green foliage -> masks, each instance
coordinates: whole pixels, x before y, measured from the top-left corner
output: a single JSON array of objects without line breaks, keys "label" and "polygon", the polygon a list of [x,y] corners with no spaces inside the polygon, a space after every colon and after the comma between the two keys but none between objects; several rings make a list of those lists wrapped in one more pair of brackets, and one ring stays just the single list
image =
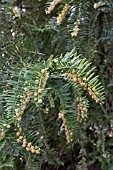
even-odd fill
[{"label": "green foliage", "polygon": [[[103,89],[97,78],[93,75],[94,68],[89,70],[90,63],[85,59],[81,59],[73,49],[72,51],[60,56],[54,59],[52,55],[46,62],[38,60],[36,64],[29,63],[24,67],[16,70],[16,68],[10,69],[10,75],[11,79],[6,81],[7,82],[6,86],[9,88],[4,89],[1,98],[1,102],[4,107],[4,111],[1,116],[3,117],[0,122],[1,130],[1,136],[2,140],[14,140],[15,145],[24,151],[25,149],[34,153],[36,152],[36,149],[34,150],[28,147],[29,143],[32,143],[31,146],[39,148],[41,155],[45,154],[49,155],[45,158],[49,161],[47,157],[55,152],[49,154],[49,150],[51,150],[51,144],[49,147],[50,140],[57,141],[61,146],[62,144],[66,145],[66,141],[67,139],[67,144],[72,143],[77,141],[79,136],[77,131],[80,127],[82,122],[87,118],[88,100],[86,96],[89,93],[93,100],[102,105],[105,99]],[[52,158],[50,160],[56,164],[57,158],[53,157],[56,159],[51,160]],[[50,117],[54,109],[54,114],[52,118]],[[16,141],[22,143],[22,146],[15,142]],[[61,118],[63,122],[61,125],[59,118]],[[51,127],[53,128],[53,132],[49,132]],[[66,136],[62,138],[65,132]],[[50,124],[54,121],[54,125]],[[16,135],[16,131],[17,133],[17,138]],[[85,95],[84,94],[85,89]]]},{"label": "green foliage", "polygon": [[[28,1],[12,1],[12,3],[1,3],[0,6],[2,13],[1,19],[0,36],[1,55],[0,62],[0,91],[1,95],[0,99],[1,103],[0,110],[0,165],[1,169],[15,169],[13,170],[23,169],[30,170],[51,168],[55,170],[62,169],[87,169],[89,170],[97,165],[97,168],[106,169],[112,169],[113,164],[112,149],[112,139],[113,135],[112,130],[113,97],[112,92],[112,27],[112,12],[113,3],[110,1],[89,1],[80,0],[75,2],[66,0],[60,2],[47,14],[48,9],[50,9],[53,1],[37,1],[33,0],[32,2]],[[63,10],[66,3],[70,5],[67,11]],[[62,17],[61,23],[58,22]],[[97,72],[100,80],[98,79]],[[101,80],[103,85],[99,81]],[[29,143],[30,147],[27,147]]]}]

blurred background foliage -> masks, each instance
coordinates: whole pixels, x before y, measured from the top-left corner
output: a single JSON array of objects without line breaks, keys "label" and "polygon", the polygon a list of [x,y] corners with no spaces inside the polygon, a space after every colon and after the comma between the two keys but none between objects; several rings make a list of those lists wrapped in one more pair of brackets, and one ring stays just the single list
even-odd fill
[{"label": "blurred background foliage", "polygon": [[[75,170],[73,169],[82,170],[113,170],[113,46],[113,4],[112,0],[104,0],[100,1],[96,0],[82,0],[74,1],[64,0],[56,6],[50,14],[46,14],[46,12],[50,6],[52,1],[42,0],[37,1],[35,0],[0,0],[0,69],[0,91],[1,95],[4,89],[9,89],[10,87],[6,80],[12,79],[11,68],[17,75],[23,67],[27,67],[29,63],[35,64],[38,59],[46,61],[51,54],[58,56],[72,50],[75,46],[78,54],[80,54],[82,58],[86,58],[93,63],[93,66],[96,66],[95,73],[99,75],[100,81],[104,84],[106,99],[104,106],[105,113],[102,111],[98,105],[91,102],[90,100],[90,107],[88,111],[88,118],[83,126],[79,130],[79,137],[76,142],[69,146],[64,145],[65,140],[57,141],[55,129],[54,127],[50,127],[48,134],[49,135],[54,137],[49,141],[50,148],[54,148],[54,150],[50,149],[48,155],[43,156],[43,158],[35,157],[32,154],[30,155],[20,148],[16,146],[15,141],[11,142],[14,134],[12,130],[10,135],[4,144],[4,141],[0,143],[0,169],[3,170],[12,169],[17,170],[21,169],[30,170],[42,169],[43,170]],[[71,5],[70,7],[65,16],[60,26],[57,22],[57,18],[66,3]],[[53,118],[44,126],[48,126],[51,121],[56,121],[54,114],[54,108],[51,112]],[[3,117],[4,108],[1,104],[0,113],[0,117]],[[77,35],[71,36],[77,23],[77,30]]]}]

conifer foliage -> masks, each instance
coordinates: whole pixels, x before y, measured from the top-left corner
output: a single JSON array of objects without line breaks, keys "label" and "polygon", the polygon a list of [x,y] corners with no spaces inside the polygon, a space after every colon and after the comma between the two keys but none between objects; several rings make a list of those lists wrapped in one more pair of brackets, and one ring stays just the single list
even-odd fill
[{"label": "conifer foliage", "polygon": [[[50,167],[54,170],[76,170],[89,170],[90,165],[97,163],[105,170],[107,165],[112,166],[111,152],[106,149],[110,144],[105,141],[109,135],[106,131],[106,127],[109,123],[109,119],[105,109],[105,84],[103,78],[99,76],[101,68],[98,72],[99,63],[97,63],[98,68],[94,67],[97,58],[100,63],[100,57],[96,50],[102,37],[96,37],[99,33],[100,29],[94,30],[97,25],[102,29],[98,22],[98,17],[97,13],[104,13],[108,7],[111,8],[112,2],[94,1],[54,0],[34,1],[10,1],[5,0],[1,5],[5,17],[5,26],[2,24],[0,36],[1,40],[0,44],[1,48],[1,60],[0,103],[1,103],[0,110],[0,168],[2,168],[18,170],[18,164],[20,169],[31,170],[44,170]],[[0,17],[3,23],[4,17]]]},{"label": "conifer foliage", "polygon": [[[26,152],[30,152],[36,155],[43,154],[47,149],[49,139],[46,130],[46,123],[45,118],[48,122],[51,118],[51,110],[55,108],[54,115],[56,118],[56,122],[62,122],[59,126],[59,123],[55,123],[57,127],[57,135],[63,135],[62,133],[64,130],[65,138],[65,143],[69,145],[71,143],[77,140],[79,126],[87,119],[88,107],[89,107],[87,95],[91,96],[92,99],[98,104],[102,105],[104,102],[104,90],[101,84],[98,80],[97,76],[94,76],[94,68],[89,69],[90,63],[85,59],[87,58],[81,59],[76,52],[74,48],[72,51],[67,53],[63,56],[57,57],[50,56],[46,62],[38,60],[36,64],[29,64],[20,70],[15,74],[15,70],[10,70],[11,74],[12,80],[6,80],[10,88],[3,90],[2,99],[2,103],[5,109],[2,115],[2,119],[0,120],[0,124],[1,130],[0,135],[1,141],[8,140],[10,133],[13,134],[12,140],[15,140],[22,149],[23,147]],[[31,117],[29,120],[29,116]]]}]

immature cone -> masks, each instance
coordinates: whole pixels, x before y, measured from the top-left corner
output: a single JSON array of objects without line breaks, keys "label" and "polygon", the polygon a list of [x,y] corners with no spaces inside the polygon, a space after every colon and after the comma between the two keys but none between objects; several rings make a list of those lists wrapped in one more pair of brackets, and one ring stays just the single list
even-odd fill
[{"label": "immature cone", "polygon": [[61,13],[61,15],[60,13],[58,17],[57,18],[57,22],[59,26],[62,22],[64,18],[66,13],[70,7],[70,5],[69,4],[65,4],[65,5]]},{"label": "immature cone", "polygon": [[46,12],[46,14],[50,14],[53,10],[57,4],[61,2],[61,0],[56,0],[52,2],[50,6]]},{"label": "immature cone", "polygon": [[0,134],[0,141],[3,137],[4,139],[5,133],[5,131],[3,129]]},{"label": "immature cone", "polygon": [[80,25],[80,20],[76,20],[78,21],[74,23],[75,26],[72,33],[71,34],[72,38],[74,36],[77,36],[79,31],[80,30],[78,26]]},{"label": "immature cone", "polygon": [[62,122],[63,120],[62,126],[64,126],[66,138],[68,145],[70,143],[69,130],[68,132],[67,122],[63,114],[61,112],[60,114],[59,112],[58,117],[62,119]]},{"label": "immature cone", "polygon": [[21,12],[19,8],[18,7],[14,7],[13,10],[14,15],[15,13],[15,17],[21,18]]},{"label": "immature cone", "polygon": [[95,3],[94,5],[94,9],[96,9],[105,5],[105,3],[100,3],[102,2],[98,3]]}]

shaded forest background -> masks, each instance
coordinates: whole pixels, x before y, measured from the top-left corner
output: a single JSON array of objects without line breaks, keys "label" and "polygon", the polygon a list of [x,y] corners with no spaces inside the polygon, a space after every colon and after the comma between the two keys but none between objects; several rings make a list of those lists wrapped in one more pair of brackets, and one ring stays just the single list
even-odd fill
[{"label": "shaded forest background", "polygon": [[[83,59],[85,58],[92,63],[91,68],[96,66],[94,73],[99,76],[99,80],[104,87],[105,95],[105,102],[102,110],[97,103],[94,103],[90,98],[89,103],[88,114],[85,122],[81,123],[74,141],[70,145],[66,145],[65,134],[59,139],[57,135],[58,129],[54,130],[56,125],[60,126],[60,123],[56,119],[54,112],[59,110],[59,102],[55,99],[55,107],[52,107],[51,111],[51,118],[46,117],[44,120],[44,125],[47,130],[46,134],[48,139],[47,143],[50,147],[46,153],[42,156],[35,156],[27,152],[12,140],[12,136],[14,136],[14,129],[9,129],[6,140],[0,136],[0,169],[5,170],[9,169],[13,170],[37,170],[39,169],[46,170],[112,170],[113,168],[113,2],[110,0],[96,1],[98,0],[82,0],[74,1],[64,0],[53,9],[50,14],[46,12],[52,1],[43,0],[38,1],[34,0],[14,0],[1,0],[0,3],[0,85],[1,101],[4,101],[3,95],[5,90],[10,89],[14,86],[8,80],[17,81],[16,75],[24,68],[27,68],[29,63],[33,65],[39,60],[46,62],[51,55],[57,56],[58,57],[75,48],[78,55]],[[61,24],[57,24],[57,17],[61,12],[66,3],[70,5],[70,7],[65,16]],[[32,118],[30,117],[31,109],[26,110],[30,118],[23,118],[23,127],[25,124],[29,127],[34,119],[36,110],[34,110]],[[0,112],[0,124],[1,132],[3,123],[2,119],[5,118],[6,111],[3,103],[1,102]],[[72,34],[74,31],[75,35]],[[32,107],[33,104],[29,106]]]}]

